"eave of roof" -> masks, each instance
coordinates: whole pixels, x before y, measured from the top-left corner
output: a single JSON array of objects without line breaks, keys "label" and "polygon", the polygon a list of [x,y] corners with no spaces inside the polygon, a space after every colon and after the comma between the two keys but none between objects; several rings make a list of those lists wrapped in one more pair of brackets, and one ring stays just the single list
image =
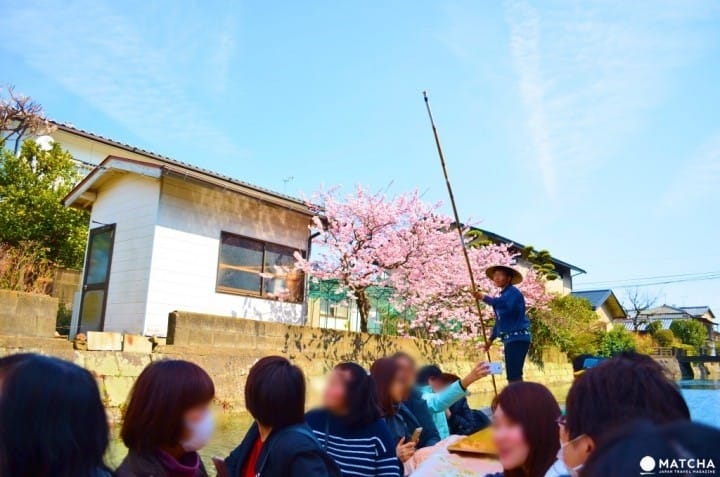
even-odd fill
[{"label": "eave of roof", "polygon": [[[71,134],[125,150],[165,164],[169,166],[183,169],[197,173],[220,181],[225,182],[270,198],[278,199],[284,202],[289,202],[296,205],[300,210],[312,215],[306,202],[298,198],[277,192],[206,169],[173,159],[166,156],[162,155],[113,140],[69,125],[54,121],[50,122],[60,130]],[[66,198],[72,194],[72,190]]]},{"label": "eave of roof", "polygon": [[[524,249],[525,245],[513,240],[482,228],[476,227],[470,227],[471,230],[476,230],[483,233],[485,235],[491,240],[503,243],[507,243],[512,245],[519,249]],[[562,266],[571,270],[574,270],[581,274],[587,273],[584,269],[564,261],[558,259],[553,256],[552,255],[551,260],[556,264]]]}]

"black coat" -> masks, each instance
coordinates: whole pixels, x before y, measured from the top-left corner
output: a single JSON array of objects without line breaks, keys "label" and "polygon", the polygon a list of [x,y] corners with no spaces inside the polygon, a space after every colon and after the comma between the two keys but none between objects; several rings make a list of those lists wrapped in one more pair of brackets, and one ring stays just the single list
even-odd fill
[{"label": "black coat", "polygon": [[448,423],[449,429],[451,434],[464,435],[469,435],[488,427],[491,423],[490,419],[480,410],[474,410],[470,408],[467,402],[467,398],[463,397],[449,408],[451,414]]},{"label": "black coat", "polygon": [[[427,405],[426,401],[422,398],[422,394],[419,390],[414,389],[409,399],[402,404],[411,412],[418,426],[423,428],[417,448],[432,446],[441,440],[439,434]],[[414,428],[409,430],[411,435]]]},{"label": "black coat", "polygon": [[[140,454],[131,450],[118,468],[115,473],[116,477],[167,477],[167,471],[157,457],[152,454]],[[195,477],[209,477],[203,465],[202,461],[200,461],[200,467]]]},{"label": "black coat", "polygon": [[[341,473],[334,461],[328,457],[315,438],[311,429],[306,424],[272,431],[264,443],[258,461],[258,466],[255,470],[259,477],[340,477]],[[254,444],[259,437],[258,424],[253,424],[238,447],[224,460],[229,471],[230,477],[241,477],[242,469],[252,450]]]}]

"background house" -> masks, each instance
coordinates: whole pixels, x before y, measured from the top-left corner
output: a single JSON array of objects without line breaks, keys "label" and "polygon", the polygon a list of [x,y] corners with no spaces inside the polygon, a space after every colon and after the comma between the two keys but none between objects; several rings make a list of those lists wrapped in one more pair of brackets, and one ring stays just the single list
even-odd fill
[{"label": "background house", "polygon": [[606,330],[610,330],[614,326],[615,320],[623,320],[627,319],[627,314],[612,290],[608,289],[596,290],[574,291],[572,295],[589,301],[593,309],[597,314],[600,321],[605,324]]},{"label": "background house", "polygon": [[708,332],[708,339],[711,340],[715,337],[718,324],[712,310],[707,306],[698,306],[678,307],[667,305],[663,305],[639,312],[637,320],[633,320],[631,316],[623,320],[616,320],[615,323],[624,326],[631,331],[635,331],[635,322],[639,323],[637,331],[641,332],[645,332],[649,324],[653,322],[659,322],[661,329],[669,329],[673,321],[678,320],[696,320],[705,326]]},{"label": "background house", "polygon": [[[91,222],[78,317],[80,331],[97,330],[118,331],[166,336],[168,312],[181,310],[258,319],[300,323],[304,316],[305,282],[303,274],[294,270],[294,252],[307,252],[311,213],[302,201],[199,168],[81,131],[61,127],[58,131],[69,136],[57,139],[75,156],[88,163],[109,153],[65,198],[64,205],[91,210]],[[70,135],[77,140],[65,146]]]},{"label": "background house", "polygon": [[[546,288],[548,292],[562,295],[566,295],[571,293],[573,289],[573,277],[577,275],[586,273],[586,271],[576,266],[551,256],[551,262],[558,277],[556,280],[548,280],[546,283]],[[492,243],[509,245],[513,253],[521,254],[525,251],[526,246],[520,243],[490,231],[483,229],[472,227],[470,230],[476,234],[481,234],[480,238]],[[524,274],[528,271],[533,268],[533,263],[522,256],[518,256],[516,264],[517,268]]]}]

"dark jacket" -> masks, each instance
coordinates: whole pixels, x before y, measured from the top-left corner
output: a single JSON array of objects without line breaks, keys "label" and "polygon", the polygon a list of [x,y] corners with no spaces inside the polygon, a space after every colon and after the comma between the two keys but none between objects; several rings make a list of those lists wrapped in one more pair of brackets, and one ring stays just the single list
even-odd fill
[{"label": "dark jacket", "polygon": [[406,408],[413,416],[413,420],[417,425],[410,430],[410,436],[416,427],[421,427],[423,428],[417,448],[432,446],[441,440],[431,414],[425,401],[422,397],[422,393],[417,389],[414,389],[409,399],[403,403]]},{"label": "dark jacket", "polygon": [[513,285],[509,285],[501,291],[498,297],[483,296],[483,301],[493,307],[495,315],[495,321],[490,338],[490,342],[494,341],[496,338],[500,338],[504,343],[519,341],[530,341],[530,322],[526,314],[526,307],[524,298],[521,292]]},{"label": "dark jacket", "polygon": [[449,408],[451,414],[448,420],[448,424],[451,434],[462,435],[469,435],[479,431],[489,426],[491,422],[489,418],[480,410],[472,410],[469,406],[466,398],[462,398]]},{"label": "dark jacket", "polygon": [[[118,468],[115,473],[115,477],[167,477],[167,472],[157,457],[151,454],[140,454],[131,450]],[[196,477],[209,477],[201,461]]]},{"label": "dark jacket", "polygon": [[[255,471],[261,477],[341,477],[340,470],[321,448],[312,431],[306,424],[272,431],[263,444]],[[224,460],[231,477],[241,477],[243,466],[259,436],[258,425],[254,423],[248,431],[240,445]]]}]

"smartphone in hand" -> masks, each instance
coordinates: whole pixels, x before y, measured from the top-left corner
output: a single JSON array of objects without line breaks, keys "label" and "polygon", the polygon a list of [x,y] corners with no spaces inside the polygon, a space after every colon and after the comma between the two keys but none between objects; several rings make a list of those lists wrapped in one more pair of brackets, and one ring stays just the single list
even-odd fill
[{"label": "smartphone in hand", "polygon": [[490,374],[497,375],[502,374],[503,367],[501,362],[491,362],[489,363],[490,369]]},{"label": "smartphone in hand", "polygon": [[415,443],[417,444],[418,443],[423,429],[422,427],[417,427],[414,431],[411,436],[410,441]]}]

